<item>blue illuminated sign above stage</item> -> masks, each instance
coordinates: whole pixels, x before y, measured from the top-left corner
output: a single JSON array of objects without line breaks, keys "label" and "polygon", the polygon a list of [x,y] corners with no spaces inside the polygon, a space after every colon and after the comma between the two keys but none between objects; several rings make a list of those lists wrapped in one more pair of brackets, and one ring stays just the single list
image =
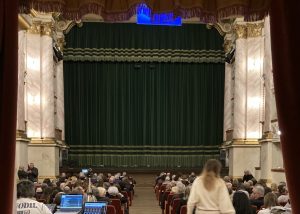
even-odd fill
[{"label": "blue illuminated sign above stage", "polygon": [[181,26],[182,24],[182,22],[181,17],[174,17],[174,14],[172,13],[167,13],[153,14],[152,15],[151,10],[146,4],[142,4],[137,7],[137,24],[152,25],[157,25],[176,26]]}]

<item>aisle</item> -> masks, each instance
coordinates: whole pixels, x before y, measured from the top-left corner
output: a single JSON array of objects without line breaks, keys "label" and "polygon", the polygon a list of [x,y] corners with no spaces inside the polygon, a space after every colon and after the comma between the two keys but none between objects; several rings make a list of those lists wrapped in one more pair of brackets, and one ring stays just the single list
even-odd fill
[{"label": "aisle", "polygon": [[129,210],[129,214],[161,214],[162,212],[159,206],[158,205],[158,201],[156,200],[153,187],[138,187],[138,185],[135,189],[135,193],[133,203]]}]

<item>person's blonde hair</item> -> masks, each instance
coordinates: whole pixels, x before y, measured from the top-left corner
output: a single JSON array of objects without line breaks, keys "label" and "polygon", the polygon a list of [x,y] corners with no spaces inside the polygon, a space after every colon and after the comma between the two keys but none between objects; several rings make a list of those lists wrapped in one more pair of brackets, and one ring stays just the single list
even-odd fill
[{"label": "person's blonde hair", "polygon": [[264,197],[264,206],[267,208],[269,208],[273,206],[276,206],[277,205],[276,201],[277,203],[277,197],[274,193],[271,192],[267,193]]},{"label": "person's blonde hair", "polygon": [[216,180],[220,177],[221,164],[218,160],[214,159],[209,159],[206,163],[203,170],[202,174],[204,186],[208,191],[210,191],[214,188]]}]

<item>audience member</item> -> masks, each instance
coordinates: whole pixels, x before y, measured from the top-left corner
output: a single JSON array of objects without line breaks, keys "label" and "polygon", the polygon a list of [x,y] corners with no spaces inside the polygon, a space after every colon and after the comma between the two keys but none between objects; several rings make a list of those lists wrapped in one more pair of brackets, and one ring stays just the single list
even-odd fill
[{"label": "audience member", "polygon": [[24,166],[20,166],[18,172],[18,176],[19,180],[28,179],[28,174],[25,170]]},{"label": "audience member", "polygon": [[259,209],[261,208],[261,207],[264,203],[264,194],[265,188],[264,190],[263,186],[256,184],[253,188],[252,193],[250,197],[250,204],[256,206],[258,210]]},{"label": "audience member", "polygon": [[93,193],[97,200],[98,201],[103,201],[108,202],[109,205],[111,202],[110,198],[106,197],[106,189],[102,187],[97,187],[99,188],[93,188]]},{"label": "audience member", "polygon": [[244,173],[244,175],[242,181],[243,182],[251,180],[253,178],[254,178],[250,171],[249,170],[245,170]]},{"label": "audience member", "polygon": [[17,208],[17,213],[44,214],[52,214],[50,210],[43,203],[37,202],[37,201],[33,199],[35,195],[34,185],[32,181],[26,180],[24,180],[17,184],[17,200],[16,204]]},{"label": "audience member", "polygon": [[251,207],[250,202],[248,196],[244,193],[246,192],[238,191],[234,193],[233,198],[233,205],[235,209],[236,213],[237,214],[255,214],[256,210],[255,210]]},{"label": "audience member", "polygon": [[277,200],[277,201],[279,205],[284,207],[288,202],[289,200],[289,196],[287,195],[280,195]]},{"label": "audience member", "polygon": [[266,194],[264,198],[264,209],[261,210],[257,213],[260,214],[270,214],[271,212],[271,208],[276,206],[277,204],[277,198],[275,194],[271,192],[270,192]]},{"label": "audience member", "polygon": [[220,177],[221,163],[217,160],[211,159],[206,162],[203,171],[200,177],[196,178],[193,183],[189,198],[187,204],[187,213],[192,214],[194,209],[196,208],[198,214],[207,214],[208,212],[212,214],[219,213],[234,214],[235,212],[234,208],[230,199],[227,188],[224,181]]},{"label": "audience member", "polygon": [[34,165],[34,163],[30,163],[27,170],[28,178],[29,180],[33,182],[37,182],[38,180],[38,170]]}]

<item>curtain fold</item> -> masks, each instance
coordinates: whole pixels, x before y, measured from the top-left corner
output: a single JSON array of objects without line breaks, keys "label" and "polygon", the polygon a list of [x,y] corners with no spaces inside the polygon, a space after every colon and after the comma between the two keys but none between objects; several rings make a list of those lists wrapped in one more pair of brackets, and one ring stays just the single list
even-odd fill
[{"label": "curtain fold", "polygon": [[[139,167],[167,167],[180,165],[187,167],[200,167],[206,159],[216,157],[219,153],[219,146],[222,142],[223,120],[224,60],[205,63],[188,63],[179,60],[175,61],[169,60],[160,61],[156,59],[152,61],[118,61],[115,53],[121,56],[125,49],[137,55],[141,53],[158,53],[146,56],[152,58],[157,56],[171,59],[175,57],[164,53],[175,52],[177,57],[191,58],[194,52],[203,52],[203,58],[216,58],[220,55],[212,55],[213,51],[222,53],[223,39],[215,29],[210,30],[204,25],[185,25],[181,27],[143,26],[131,24],[86,23],[80,28],[73,28],[66,37],[67,46],[66,50],[75,49],[83,56],[96,48],[104,53],[111,53],[112,48],[115,60],[101,60],[93,59],[93,52],[90,59],[64,60],[66,141],[70,146],[69,156],[73,159],[78,160],[80,165],[90,164],[117,167],[123,165]],[[73,57],[69,52],[65,55]]]},{"label": "curtain fold", "polygon": [[183,165],[187,167],[202,166],[204,160],[210,157],[216,157],[219,152],[218,147],[222,142],[223,101],[224,81],[224,64],[149,63],[77,62],[65,62],[64,68],[65,94],[66,142],[70,144],[69,157],[78,159],[81,165],[91,164],[98,165],[115,166],[126,165],[142,167],[149,165],[153,167],[161,167]]},{"label": "curtain fold", "polygon": [[1,172],[5,172],[5,176],[1,176],[0,181],[3,185],[0,198],[1,204],[0,209],[1,213],[14,213],[13,202],[14,198],[15,172],[15,155],[16,133],[17,96],[18,80],[18,62],[17,64],[18,56],[18,18],[17,20],[18,1],[1,0],[0,3],[0,99],[1,103],[0,108],[0,158],[1,164],[0,168]]},{"label": "curtain fold", "polygon": [[294,213],[300,213],[299,194],[299,188],[296,184],[300,176],[300,172],[298,164],[299,160],[300,147],[297,144],[299,130],[300,112],[300,94],[299,96],[300,86],[299,82],[300,78],[300,67],[298,55],[297,53],[300,48],[298,33],[295,32],[295,28],[298,24],[296,17],[299,15],[300,2],[294,2],[275,0],[272,2],[270,15],[271,33],[272,57],[274,82],[275,90],[276,103],[278,115],[279,128],[281,132],[280,140],[283,154],[284,165],[289,193],[291,199],[292,211]]}]

